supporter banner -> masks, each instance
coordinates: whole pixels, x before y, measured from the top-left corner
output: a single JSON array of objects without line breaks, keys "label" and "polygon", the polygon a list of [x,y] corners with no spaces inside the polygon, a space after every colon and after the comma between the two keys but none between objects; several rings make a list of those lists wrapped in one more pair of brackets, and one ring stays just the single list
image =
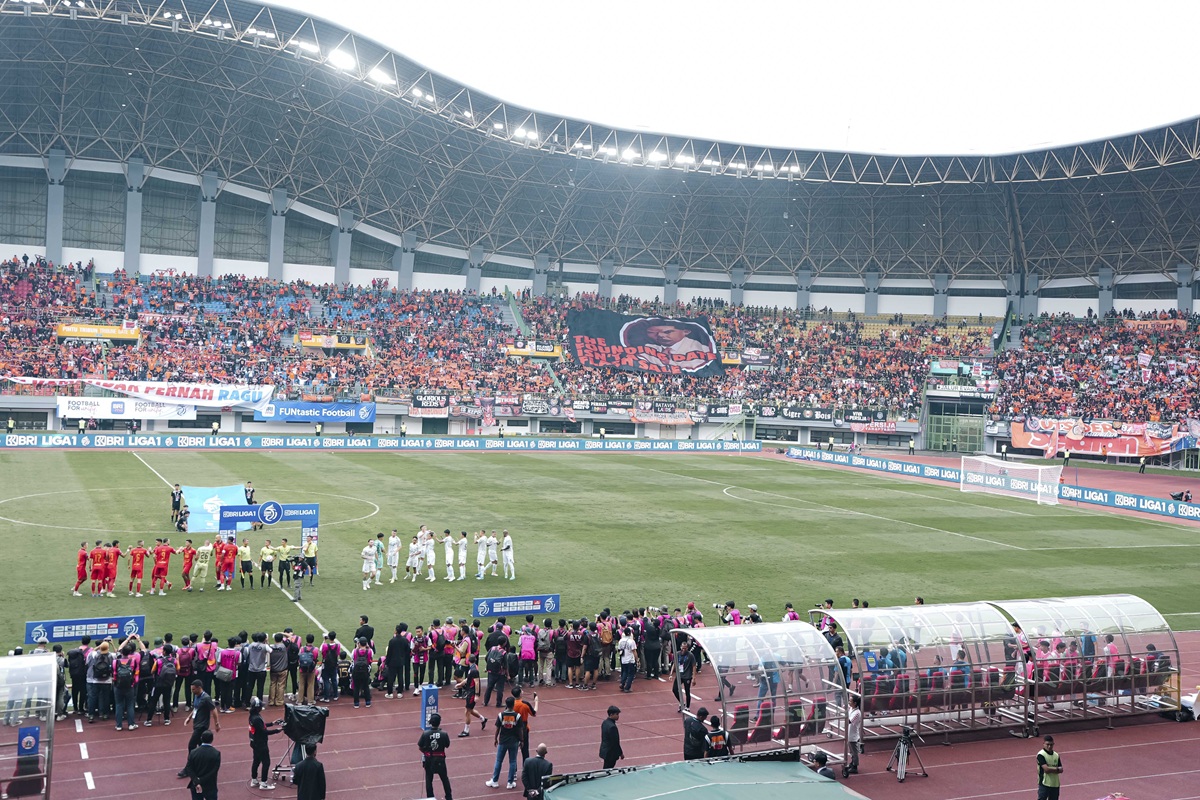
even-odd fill
[{"label": "supporter banner", "polygon": [[711,404],[699,403],[696,410],[698,414],[709,420],[727,418],[730,416],[730,406],[727,404]]},{"label": "supporter banner", "polygon": [[[515,451],[670,451],[701,452],[761,452],[762,442],[647,440],[597,440],[521,437],[492,438],[480,437],[362,436],[358,437],[332,436],[258,435],[142,434],[91,433],[82,435],[63,433],[0,434],[0,448],[50,448],[106,450],[124,449],[205,450],[437,450],[473,451],[492,450]],[[235,506],[245,501],[237,485],[239,492]],[[195,520],[197,506],[188,501]]]},{"label": "supporter banner", "polygon": [[228,385],[143,381],[112,381],[88,378],[80,379],[49,379],[25,377],[7,377],[9,381],[22,385],[52,387],[80,383],[135,397],[147,399],[172,399],[183,404],[206,408],[247,407],[258,409],[269,403],[274,390],[273,385]]},{"label": "supporter banner", "polygon": [[772,405],[762,405],[757,411],[757,416],[761,418],[771,419],[778,418],[780,410],[778,406]]},{"label": "supporter banner", "polygon": [[740,356],[740,364],[743,366],[770,366],[772,362],[771,356],[760,348],[748,348],[743,350]]},{"label": "supporter banner", "polygon": [[582,366],[609,367],[632,371],[705,376],[722,374],[721,356],[706,319],[632,316],[598,309],[568,310],[567,320],[571,353]]},{"label": "supporter banner", "polygon": [[[1058,486],[1060,500],[1137,511],[1186,520],[1200,520],[1200,504],[1187,503],[1161,498],[1065,484]],[[799,447],[790,447],[785,454],[787,458],[852,467],[875,471],[944,481],[950,483],[960,483],[960,468],[899,461],[895,460]]]},{"label": "supporter banner", "polygon": [[449,396],[444,394],[414,394],[410,402],[411,408],[426,409],[446,409],[449,405]]},{"label": "supporter banner", "polygon": [[449,415],[452,417],[462,417],[472,419],[480,419],[484,417],[484,409],[479,406],[456,404],[452,404],[449,409]]},{"label": "supporter banner", "polygon": [[528,397],[521,402],[521,413],[528,415],[546,415],[550,413],[550,403],[546,398],[532,397]]},{"label": "supporter banner", "polygon": [[781,409],[780,414],[783,418],[791,420],[798,420],[816,422],[833,422],[835,417],[834,412],[832,408],[819,407],[803,407],[789,406]]},{"label": "supporter banner", "polygon": [[1149,320],[1134,320],[1126,319],[1121,321],[1126,329],[1154,330],[1174,330],[1183,331],[1187,329],[1187,321],[1183,319]]},{"label": "supporter banner", "polygon": [[607,401],[607,405],[609,409],[620,410],[631,410],[634,406],[634,400],[631,398],[609,398]]},{"label": "supporter banner", "polygon": [[307,331],[299,331],[296,336],[296,341],[303,347],[309,347],[327,349],[341,349],[358,350],[365,349],[369,343],[369,338],[363,334],[324,334]]},{"label": "supporter banner", "polygon": [[46,638],[51,643],[79,641],[83,636],[90,636],[96,643],[110,636],[116,641],[120,641],[135,633],[144,637],[146,630],[145,615],[140,615],[126,616],[34,621],[26,621],[25,626],[25,644],[36,644],[39,638]]},{"label": "supporter banner", "polygon": [[153,402],[144,400],[120,398],[56,397],[58,417],[71,418],[137,420],[162,419],[196,420],[196,406]]},{"label": "supporter banner", "polygon": [[271,421],[374,422],[376,415],[376,403],[319,403],[288,401],[275,401],[254,412],[254,421]]},{"label": "supporter banner", "polygon": [[896,421],[873,421],[868,423],[861,423],[855,422],[851,423],[851,428],[854,432],[877,433],[895,433],[897,429]]},{"label": "supporter banner", "polygon": [[507,597],[475,598],[473,605],[473,615],[477,617],[493,617],[528,613],[539,614],[544,613],[551,614],[555,613],[561,609],[561,596],[557,594],[537,595]]},{"label": "supporter banner", "polygon": [[1186,449],[1191,438],[1178,425],[1154,422],[1123,423],[1118,421],[1100,421],[1084,422],[1078,419],[1065,419],[1028,417],[1022,422],[1014,422],[1011,427],[1012,447],[1020,449],[1038,449],[1050,454],[1065,451],[1098,455],[1131,456],[1155,456]]},{"label": "supporter banner", "polygon": [[850,409],[843,412],[843,418],[845,422],[864,424],[874,422],[880,422],[886,420],[886,412],[882,410]]},{"label": "supporter banner", "polygon": [[520,401],[520,397],[518,395],[510,394],[497,394],[494,399],[497,406],[512,406],[519,405]]},{"label": "supporter banner", "polygon": [[415,418],[449,418],[449,407],[443,408],[426,408],[414,406],[409,406],[408,416]]},{"label": "supporter banner", "polygon": [[630,412],[630,419],[635,422],[644,423],[655,423],[661,425],[692,425],[695,420],[690,412],[684,411],[658,412],[648,408],[644,409],[639,407]]},{"label": "supporter banner", "polygon": [[526,341],[518,341],[506,348],[506,355],[511,356],[560,359],[563,355],[561,346],[548,342]]},{"label": "supporter banner", "polygon": [[590,404],[591,413],[599,415],[600,414],[607,414],[609,410],[609,405],[604,401],[592,401]]},{"label": "supporter banner", "polygon": [[121,326],[108,325],[100,325],[77,323],[62,323],[57,326],[57,336],[61,338],[87,338],[135,341],[140,338],[140,330],[136,322],[126,320]]},{"label": "supporter banner", "polygon": [[586,400],[573,400],[571,406],[574,411],[589,411],[592,405]]}]

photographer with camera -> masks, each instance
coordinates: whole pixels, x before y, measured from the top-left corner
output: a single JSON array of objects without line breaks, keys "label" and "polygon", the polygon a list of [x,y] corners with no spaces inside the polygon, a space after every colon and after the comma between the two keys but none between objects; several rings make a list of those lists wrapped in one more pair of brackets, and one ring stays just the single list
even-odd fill
[{"label": "photographer with camera", "polygon": [[[281,733],[281,729],[273,727],[275,723],[265,723],[261,716],[262,704],[260,698],[252,697],[248,706],[249,716],[249,736],[252,753],[252,759],[250,789],[258,788],[266,790],[274,789],[276,785],[269,781],[270,758],[269,749],[269,736]],[[261,774],[261,779],[256,779],[256,773]]]},{"label": "photographer with camera", "polygon": [[713,604],[714,609],[723,609],[723,614],[720,620],[727,625],[740,625],[742,622],[742,616],[736,605],[735,601],[731,600],[725,603],[723,607],[718,604]]}]

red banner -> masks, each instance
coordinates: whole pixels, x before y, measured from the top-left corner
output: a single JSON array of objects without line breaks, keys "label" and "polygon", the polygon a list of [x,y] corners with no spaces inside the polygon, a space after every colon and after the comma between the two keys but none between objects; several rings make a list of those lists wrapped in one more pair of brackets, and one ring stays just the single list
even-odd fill
[{"label": "red banner", "polygon": [[897,429],[896,421],[873,421],[868,423],[851,423],[851,428],[853,432],[878,433],[895,433]]},{"label": "red banner", "polygon": [[1129,457],[1162,455],[1181,448],[1187,435],[1177,425],[1154,422],[1123,423],[1118,421],[1100,421],[1084,422],[1078,419],[1063,419],[1030,417],[1022,422],[1014,422],[1011,429],[1013,448],[1042,450],[1049,457],[1061,452],[1083,453],[1095,455],[1109,455]]},{"label": "red banner", "polygon": [[1152,319],[1140,320],[1131,320],[1127,319],[1122,321],[1124,326],[1129,329],[1158,330],[1176,330],[1183,331],[1187,329],[1187,321],[1183,319],[1172,319],[1156,320]]}]

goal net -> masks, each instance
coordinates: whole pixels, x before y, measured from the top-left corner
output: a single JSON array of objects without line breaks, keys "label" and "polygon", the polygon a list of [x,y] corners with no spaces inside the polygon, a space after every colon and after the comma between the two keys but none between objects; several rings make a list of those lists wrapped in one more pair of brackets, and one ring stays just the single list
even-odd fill
[{"label": "goal net", "polygon": [[964,456],[961,461],[960,488],[962,492],[980,492],[1036,501],[1040,504],[1057,505],[1059,501],[1059,489],[1062,466],[1043,466],[1027,465],[986,457]]}]

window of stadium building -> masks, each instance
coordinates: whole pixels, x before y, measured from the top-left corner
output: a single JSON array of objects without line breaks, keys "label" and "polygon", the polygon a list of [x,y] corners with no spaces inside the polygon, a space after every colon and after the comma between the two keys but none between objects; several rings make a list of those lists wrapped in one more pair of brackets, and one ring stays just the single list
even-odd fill
[{"label": "window of stadium building", "polygon": [[848,445],[855,443],[855,435],[853,431],[845,430],[835,430],[813,429],[809,431],[809,443],[817,445],[825,445],[832,439],[834,444]]},{"label": "window of stadium building", "polygon": [[168,429],[197,429],[209,431],[214,423],[220,424],[222,420],[221,415],[217,414],[202,414],[198,413],[195,420],[169,420],[167,425]]},{"label": "window of stadium building", "polygon": [[931,416],[928,421],[926,446],[930,449],[948,452],[981,452],[983,448],[983,430],[984,420],[978,417]]},{"label": "window of stadium building", "polygon": [[762,427],[760,426],[755,428],[756,437],[761,440],[780,441],[799,441],[799,428],[780,428]]},{"label": "window of stadium building", "polygon": [[606,435],[625,436],[632,436],[636,435],[636,423],[628,422],[600,421],[598,420],[593,422],[593,433],[598,436],[602,427]]},{"label": "window of stadium building", "polygon": [[870,446],[893,447],[897,448],[902,447],[907,447],[909,436],[906,434],[876,434],[868,433],[866,436],[866,444]]},{"label": "window of stadium building", "polygon": [[540,422],[539,428],[539,432],[543,434],[580,434],[582,430],[582,423],[578,421],[572,422],[565,420],[553,420],[545,419]]}]

